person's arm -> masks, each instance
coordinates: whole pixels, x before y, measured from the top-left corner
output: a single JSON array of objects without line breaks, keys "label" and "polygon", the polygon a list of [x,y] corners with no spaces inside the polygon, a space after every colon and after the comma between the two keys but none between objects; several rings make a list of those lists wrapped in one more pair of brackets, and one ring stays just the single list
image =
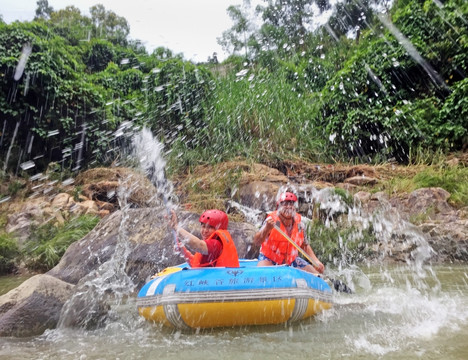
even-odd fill
[{"label": "person's arm", "polygon": [[205,241],[192,234],[186,230],[178,226],[176,230],[177,234],[181,236],[185,239],[185,241],[181,241],[185,244],[186,244],[192,249],[203,254],[204,255],[208,254],[208,248]]},{"label": "person's arm", "polygon": [[271,217],[267,217],[264,224],[260,230],[255,234],[253,240],[255,245],[259,246],[267,239],[271,232],[274,227],[274,222],[272,218]]},{"label": "person's arm", "polygon": [[201,240],[196,236],[192,234],[178,225],[178,219],[176,214],[174,210],[171,210],[171,219],[169,225],[176,231],[177,235],[179,235],[186,240],[181,242],[188,245],[192,249],[203,254],[204,255],[208,254],[208,248],[205,241]]}]

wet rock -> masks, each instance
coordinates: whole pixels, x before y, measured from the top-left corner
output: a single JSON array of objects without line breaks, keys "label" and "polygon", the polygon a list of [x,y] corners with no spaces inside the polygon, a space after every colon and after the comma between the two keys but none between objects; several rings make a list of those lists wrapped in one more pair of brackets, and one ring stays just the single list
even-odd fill
[{"label": "wet rock", "polygon": [[73,292],[73,285],[48,275],[36,275],[23,283],[15,289],[0,297],[0,336],[9,336],[28,337],[42,334],[45,330],[55,328],[59,319],[61,309]]},{"label": "wet rock", "polygon": [[363,191],[358,191],[353,197],[361,203],[367,203],[371,198],[371,193]]},{"label": "wet rock", "polygon": [[344,183],[347,183],[358,186],[370,185],[374,185],[378,183],[378,179],[372,177],[364,176],[366,175],[361,175],[359,176],[355,176],[348,178],[344,180]]},{"label": "wet rock", "polygon": [[351,193],[356,192],[359,187],[357,185],[349,183],[337,183],[336,186],[338,188],[340,188],[345,190]]},{"label": "wet rock", "polygon": [[447,222],[443,221],[423,224],[419,226],[427,235],[429,243],[437,254],[437,260],[440,262],[449,262],[468,261],[468,219],[458,219],[458,220]]},{"label": "wet rock", "polygon": [[281,185],[274,183],[263,181],[253,181],[255,182],[248,183],[239,187],[238,195],[236,197],[241,204],[250,208],[258,209],[264,211],[270,210],[275,207],[276,201],[276,196]]},{"label": "wet rock", "polygon": [[453,212],[452,207],[446,202],[450,196],[450,193],[441,188],[422,188],[414,191],[410,194],[406,204],[409,215],[418,215],[422,214],[432,219],[436,219]]},{"label": "wet rock", "polygon": [[117,192],[120,187],[125,186],[128,197],[128,202],[135,206],[141,207],[155,205],[156,188],[148,179],[144,174],[129,168],[124,168],[116,167],[114,168],[94,168],[79,174],[76,179],[76,184],[83,186],[82,193],[90,200],[107,202],[117,204]]}]

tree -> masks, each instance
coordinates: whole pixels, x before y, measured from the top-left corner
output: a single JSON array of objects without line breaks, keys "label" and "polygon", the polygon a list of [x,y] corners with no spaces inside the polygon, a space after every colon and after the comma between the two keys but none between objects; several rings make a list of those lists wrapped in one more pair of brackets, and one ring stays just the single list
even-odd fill
[{"label": "tree", "polygon": [[117,14],[112,11],[107,11],[103,5],[100,4],[90,7],[91,18],[95,28],[95,36],[99,38],[106,38],[110,41],[116,44],[126,45],[126,39],[130,31],[129,25],[126,19],[117,15]]},{"label": "tree", "polygon": [[337,3],[334,11],[328,23],[335,33],[341,35],[345,35],[349,32],[355,32],[355,38],[357,44],[359,42],[361,31],[369,27],[373,20],[374,12],[371,6],[379,1],[367,0],[345,0],[342,2]]},{"label": "tree", "polygon": [[257,6],[257,11],[261,13],[264,21],[263,30],[263,34],[267,36],[276,36],[272,40],[275,42],[278,49],[284,45],[288,48],[293,47],[302,47],[306,34],[312,30],[311,26],[314,13],[312,5],[313,1],[309,0],[263,0],[269,4],[265,7]]},{"label": "tree", "polygon": [[217,39],[218,43],[222,46],[225,51],[229,53],[237,53],[244,50],[246,59],[247,58],[251,57],[255,47],[256,42],[255,38],[253,25],[249,19],[248,11],[250,8],[250,0],[244,0],[244,5],[229,6],[227,10],[229,16],[233,20],[234,24],[230,29],[223,32],[222,37]]},{"label": "tree", "polygon": [[79,9],[74,6],[67,6],[66,8],[57,11],[53,11],[50,16],[50,21],[54,26],[55,31],[61,36],[69,40],[72,45],[78,45],[80,41],[86,40],[90,40],[92,29],[92,23],[90,18],[82,15]]},{"label": "tree", "polygon": [[107,67],[109,63],[115,61],[115,51],[113,46],[110,42],[103,40],[94,39],[91,44],[91,46],[86,56],[85,62],[88,69],[92,72],[96,72],[103,71]]},{"label": "tree", "polygon": [[36,16],[35,15],[35,20],[39,19],[43,19],[45,20],[49,19],[53,11],[53,7],[49,6],[48,0],[38,0],[36,4],[37,4],[37,7],[35,12]]}]

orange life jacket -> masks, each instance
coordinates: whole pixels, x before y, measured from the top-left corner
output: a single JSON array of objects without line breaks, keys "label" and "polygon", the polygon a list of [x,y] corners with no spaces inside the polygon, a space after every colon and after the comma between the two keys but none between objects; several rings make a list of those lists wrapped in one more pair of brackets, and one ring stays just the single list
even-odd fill
[{"label": "orange life jacket", "polygon": [[[262,243],[261,249],[261,253],[273,261],[277,264],[285,264],[289,265],[298,257],[298,250],[292,245],[289,242],[280,232],[273,228],[268,238]],[[299,247],[304,243],[304,230],[297,225],[301,223],[301,215],[296,213],[294,220],[292,231],[290,237]],[[283,232],[287,233],[285,227],[282,222],[281,222],[276,210],[267,216],[270,216]]]},{"label": "orange life jacket", "polygon": [[216,237],[221,240],[223,247],[221,254],[218,258],[208,263],[201,263],[202,255],[201,253],[197,253],[190,259],[190,263],[191,267],[205,267],[209,266],[224,267],[239,267],[238,254],[233,240],[230,234],[227,230],[217,230],[208,238],[210,239]]}]

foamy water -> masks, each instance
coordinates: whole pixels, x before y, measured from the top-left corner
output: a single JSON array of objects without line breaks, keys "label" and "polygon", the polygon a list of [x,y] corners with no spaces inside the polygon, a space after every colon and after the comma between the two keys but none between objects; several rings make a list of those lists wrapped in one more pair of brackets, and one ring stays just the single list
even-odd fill
[{"label": "foamy water", "polygon": [[[440,280],[440,286],[429,286],[436,281],[428,279],[425,291],[410,286],[404,275],[408,268],[394,267],[385,269],[387,279],[382,279],[381,268],[370,268],[363,272],[370,280],[372,286],[367,290],[360,290],[355,294],[336,293],[334,308],[311,319],[291,325],[286,325],[209,330],[200,332],[181,333],[145,321],[138,316],[134,298],[129,298],[125,303],[115,304],[114,311],[118,316],[100,329],[88,330],[77,328],[56,329],[31,339],[0,338],[0,359],[138,359],[242,359],[285,358],[291,356],[300,359],[312,358],[317,359],[345,358],[354,359],[440,359],[466,359],[468,354],[468,289],[467,282],[468,266],[438,266],[431,269]],[[391,284],[387,281],[390,276],[393,280]]]}]

